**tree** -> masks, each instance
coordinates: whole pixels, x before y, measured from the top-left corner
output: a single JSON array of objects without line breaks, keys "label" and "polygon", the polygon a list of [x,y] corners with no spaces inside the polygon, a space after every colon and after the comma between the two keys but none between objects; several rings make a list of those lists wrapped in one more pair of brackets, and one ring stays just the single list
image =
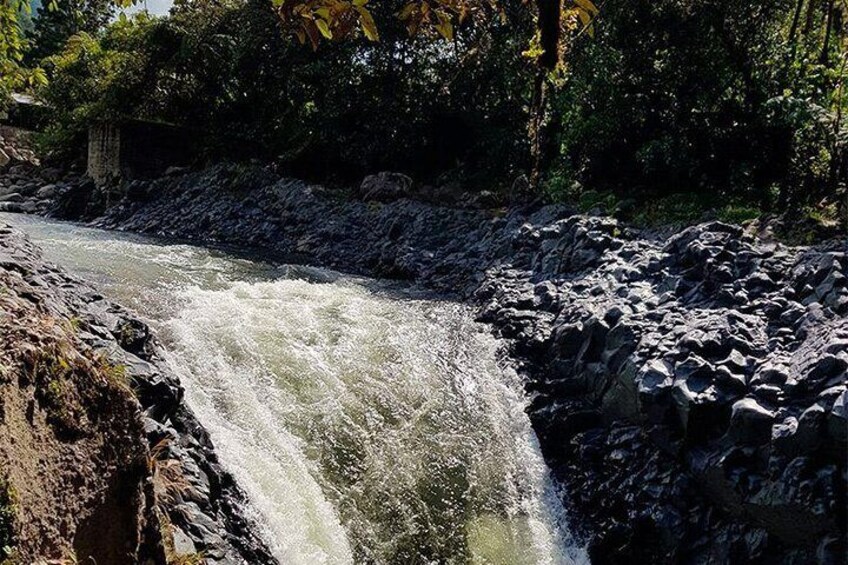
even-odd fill
[{"label": "tree", "polygon": [[27,45],[21,26],[21,15],[29,13],[30,7],[28,0],[0,0],[0,106],[6,103],[11,93],[17,90],[43,84],[47,81],[45,75],[41,69],[27,69],[22,63]]},{"label": "tree", "polygon": [[94,33],[103,28],[110,20],[114,12],[115,6],[113,0],[63,0],[54,7],[44,6],[38,9],[32,33],[29,37],[30,46],[26,59],[30,64],[37,64],[44,58],[59,52],[70,37],[81,32]]},{"label": "tree", "polygon": [[[400,4],[387,1],[375,5],[366,0],[272,0],[283,23],[302,43],[309,42],[316,49],[322,38],[336,41],[346,39],[360,31],[370,41],[379,41],[379,31],[374,12],[383,18],[391,14],[403,22],[410,36],[421,34],[435,34],[449,41],[454,39],[455,28],[473,19],[498,18],[505,23],[507,19],[503,5],[494,0],[405,0]],[[591,0],[535,0],[537,23],[537,32],[527,53],[536,60],[537,66],[532,100],[530,129],[532,161],[530,180],[531,187],[537,187],[550,145],[546,118],[547,98],[547,75],[556,69],[562,59],[565,32],[580,29],[594,35],[594,19],[600,12]]]}]

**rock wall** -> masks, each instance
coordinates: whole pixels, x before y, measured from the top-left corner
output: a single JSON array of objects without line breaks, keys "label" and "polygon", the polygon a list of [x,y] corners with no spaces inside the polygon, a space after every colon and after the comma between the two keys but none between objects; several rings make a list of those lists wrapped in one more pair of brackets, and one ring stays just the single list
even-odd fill
[{"label": "rock wall", "polygon": [[[550,465],[565,488],[564,499],[596,562],[758,562],[769,563],[844,562],[845,553],[848,307],[846,239],[807,249],[764,244],[746,235],[740,228],[716,223],[693,227],[669,238],[633,230],[607,218],[578,216],[562,205],[514,209],[501,216],[471,209],[451,209],[398,198],[404,191],[380,191],[382,202],[349,200],[322,188],[275,176],[266,170],[219,166],[202,172],[127,185],[127,197],[97,222],[104,227],[247,247],[369,275],[403,278],[480,305],[480,318],[510,341],[515,364],[527,375],[531,417]],[[59,201],[53,210],[68,210],[67,202]]]},{"label": "rock wall", "polygon": [[[0,390],[0,485],[15,495],[0,511],[0,537],[13,551],[11,558],[28,563],[56,559],[104,564],[197,562],[201,555],[206,563],[274,563],[271,556],[241,512],[246,502],[230,476],[220,468],[209,437],[182,401],[183,390],[161,358],[159,344],[140,320],[57,268],[43,262],[39,251],[22,234],[0,224]],[[11,527],[4,534],[5,516],[12,515]]]}]

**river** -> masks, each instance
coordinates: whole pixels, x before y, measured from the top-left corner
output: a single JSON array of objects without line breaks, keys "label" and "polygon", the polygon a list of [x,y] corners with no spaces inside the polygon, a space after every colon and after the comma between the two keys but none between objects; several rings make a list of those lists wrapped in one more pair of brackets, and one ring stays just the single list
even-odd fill
[{"label": "river", "polygon": [[524,410],[527,403],[519,377],[499,358],[500,345],[461,303],[421,297],[394,285],[313,268],[248,260],[221,251],[0,213],[0,220],[19,227],[44,249],[46,258],[96,286],[107,297],[134,309],[156,329],[168,351],[168,360],[186,387],[187,402],[208,429],[224,464],[247,494],[260,533],[281,562],[297,564],[377,563],[382,564],[458,563],[519,565],[588,563],[585,552],[570,536],[567,521]]}]

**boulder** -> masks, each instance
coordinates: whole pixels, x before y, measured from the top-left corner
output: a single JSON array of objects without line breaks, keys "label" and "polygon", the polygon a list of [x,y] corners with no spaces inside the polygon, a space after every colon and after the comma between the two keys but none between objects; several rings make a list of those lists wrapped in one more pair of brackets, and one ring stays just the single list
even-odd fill
[{"label": "boulder", "polygon": [[0,196],[0,202],[22,202],[24,199],[20,193],[16,192],[11,193]]},{"label": "boulder", "polygon": [[828,416],[828,429],[831,436],[838,442],[844,445],[848,440],[848,390],[844,390],[834,403],[832,408]]},{"label": "boulder", "polygon": [[413,180],[409,177],[401,173],[391,172],[381,172],[374,175],[370,175],[365,178],[360,186],[359,191],[360,197],[365,201],[370,201],[389,202],[401,199],[409,196],[412,190],[413,184]]},{"label": "boulder", "polygon": [[770,440],[772,433],[772,426],[775,416],[774,412],[766,408],[757,400],[747,396],[735,402],[732,406],[730,432],[735,439],[742,443],[759,445]]},{"label": "boulder", "polygon": [[20,210],[22,213],[31,214],[35,213],[37,211],[38,207],[37,203],[33,200],[28,200],[21,203],[20,206]]},{"label": "boulder", "polygon": [[17,202],[0,202],[0,212],[19,213],[21,212],[21,203]]},{"label": "boulder", "polygon": [[189,167],[175,166],[169,166],[165,171],[165,176],[179,176],[184,174],[189,171]]},{"label": "boulder", "polygon": [[57,189],[55,184],[47,184],[36,191],[36,197],[39,199],[51,199],[56,197],[57,193]]}]

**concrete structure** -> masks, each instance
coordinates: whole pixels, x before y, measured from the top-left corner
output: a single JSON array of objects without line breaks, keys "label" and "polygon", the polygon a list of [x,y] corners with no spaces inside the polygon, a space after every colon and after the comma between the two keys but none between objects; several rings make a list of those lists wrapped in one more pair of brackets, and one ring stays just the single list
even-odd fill
[{"label": "concrete structure", "polygon": [[12,93],[5,108],[0,108],[0,123],[6,126],[18,128],[24,130],[39,130],[44,120],[46,114],[47,108],[44,104],[30,95],[18,93]]},{"label": "concrete structure", "polygon": [[188,132],[184,129],[170,124],[137,120],[99,122],[89,128],[87,173],[100,186],[116,181],[141,178],[150,178],[163,174],[168,167],[188,165],[195,156],[194,146]]}]

